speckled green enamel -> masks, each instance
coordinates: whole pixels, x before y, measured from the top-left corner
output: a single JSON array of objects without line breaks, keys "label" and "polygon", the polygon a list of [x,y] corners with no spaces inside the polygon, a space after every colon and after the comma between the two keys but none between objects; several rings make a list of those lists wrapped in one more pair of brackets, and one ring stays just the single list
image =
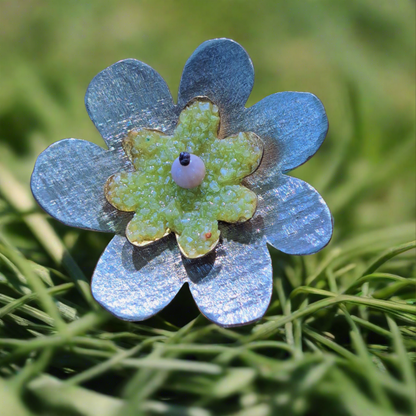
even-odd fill
[{"label": "speckled green enamel", "polygon": [[[183,110],[180,115],[179,122],[172,136],[168,136],[159,131],[144,129],[131,131],[122,144],[136,171],[117,173],[108,179],[105,190],[108,201],[116,208],[122,211],[134,211],[135,215],[127,227],[126,236],[132,244],[141,246],[159,239],[171,231],[175,232],[181,251],[186,257],[193,258],[205,255],[215,247],[219,239],[218,220],[233,223],[250,219],[254,214],[258,200],[254,193],[240,184],[242,179],[252,173],[259,165],[263,150],[261,142],[254,133],[246,132],[222,139],[217,138],[220,120],[218,108],[209,101],[196,101]],[[205,162],[206,174],[201,186],[191,189],[185,189],[178,186],[171,177],[171,164],[184,151],[197,155]]]}]

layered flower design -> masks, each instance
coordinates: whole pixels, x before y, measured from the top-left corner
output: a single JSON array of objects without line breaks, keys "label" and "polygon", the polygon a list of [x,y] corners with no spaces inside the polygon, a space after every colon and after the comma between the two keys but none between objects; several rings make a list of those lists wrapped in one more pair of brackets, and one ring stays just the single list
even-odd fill
[{"label": "layered flower design", "polygon": [[[217,245],[219,238],[218,220],[234,223],[249,220],[254,214],[257,204],[256,194],[240,184],[241,180],[252,173],[259,165],[263,151],[261,142],[254,133],[240,133],[224,139],[218,139],[220,119],[218,108],[212,103],[198,99],[183,110],[180,115],[178,125],[171,136],[155,130],[142,129],[130,131],[123,143],[123,147],[134,167],[135,172],[120,172],[110,177],[106,185],[106,198],[116,208],[122,211],[135,211],[134,217],[127,226],[126,236],[131,243],[138,246],[144,246],[166,236],[171,231],[175,232],[179,247],[186,258],[197,258],[207,254]],[[196,171],[186,167],[192,160],[196,154],[199,161]],[[176,177],[180,184],[192,186],[184,188],[175,182],[176,173],[173,169],[182,169],[184,178]],[[183,167],[174,161],[182,154],[189,159]],[[188,184],[196,175],[198,180],[193,184]]]},{"label": "layered flower design", "polygon": [[[272,294],[272,268],[267,243],[288,254],[304,255],[315,253],[327,245],[332,235],[332,218],[328,207],[315,189],[303,181],[285,174],[307,161],[322,144],[329,127],[323,104],[311,93],[286,92],[271,95],[247,109],[245,104],[253,86],[254,72],[250,58],[240,45],[228,39],[214,39],[200,45],[185,64],[176,106],[165,82],[157,72],[140,61],[129,59],[118,62],[97,75],[88,88],[85,101],[89,115],[108,146],[106,150],[88,141],[67,139],[54,143],[38,157],[31,180],[32,191],[40,206],[53,217],[70,226],[116,234],[99,260],[92,281],[92,294],[100,304],[121,319],[136,321],[147,319],[165,307],[175,296],[183,284],[187,283],[199,309],[207,318],[224,327],[243,325],[260,319],[266,311]],[[200,185],[192,189],[179,189],[169,174],[173,160],[183,151],[197,154],[205,163],[206,173]],[[206,129],[203,134],[192,134],[202,129]],[[170,232],[176,233],[179,246]]]}]

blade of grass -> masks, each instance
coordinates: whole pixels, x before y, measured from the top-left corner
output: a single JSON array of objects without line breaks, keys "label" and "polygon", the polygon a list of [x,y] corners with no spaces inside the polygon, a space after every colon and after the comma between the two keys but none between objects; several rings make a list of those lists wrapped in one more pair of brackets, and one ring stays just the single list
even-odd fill
[{"label": "blade of grass", "polygon": [[[10,313],[22,307],[27,303],[38,298],[38,293],[31,293],[14,300],[10,297],[5,296],[0,294],[0,296],[4,296],[6,305],[0,309],[0,319],[5,315]],[[46,293],[52,296],[66,293],[69,290],[74,287],[74,283],[67,283],[56,286],[46,289]]]},{"label": "blade of grass", "polygon": [[319,310],[340,303],[349,303],[371,307],[386,311],[393,311],[407,313],[415,315],[416,313],[416,308],[412,306],[396,302],[357,297],[348,295],[341,295],[318,301],[311,304],[303,310],[298,310],[290,315],[264,324],[255,328],[255,332],[245,338],[246,341],[251,341],[263,337],[270,336],[280,327],[293,320],[302,318],[314,313]]},{"label": "blade of grass", "polygon": [[362,274],[363,276],[372,274],[380,267],[389,260],[398,255],[412,249],[416,248],[416,241],[412,241],[387,250],[375,259],[367,268]]}]

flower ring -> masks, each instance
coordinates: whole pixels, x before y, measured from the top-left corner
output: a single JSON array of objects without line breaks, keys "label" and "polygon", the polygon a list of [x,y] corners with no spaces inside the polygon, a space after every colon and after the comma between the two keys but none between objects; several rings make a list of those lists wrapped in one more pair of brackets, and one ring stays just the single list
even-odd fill
[{"label": "flower ring", "polygon": [[92,279],[92,295],[102,306],[121,319],[141,322],[165,308],[186,281],[202,314],[220,326],[229,327],[247,324],[260,319],[266,311],[272,295],[272,268],[267,243],[284,253],[302,255],[315,253],[327,245],[331,238],[333,226],[329,208],[315,189],[303,181],[285,174],[305,162],[320,148],[329,128],[323,104],[311,93],[284,92],[271,95],[249,108],[244,108],[254,82],[254,70],[249,56],[239,44],[229,39],[213,39],[200,45],[186,63],[180,83],[178,101],[175,105],[167,85],[156,71],[140,61],[129,59],[118,62],[99,73],[89,85],[85,100],[88,114],[108,146],[108,151],[85,140],[65,139],[51,145],[38,157],[31,179],[32,192],[39,205],[53,217],[69,226],[116,234],[100,258]]}]

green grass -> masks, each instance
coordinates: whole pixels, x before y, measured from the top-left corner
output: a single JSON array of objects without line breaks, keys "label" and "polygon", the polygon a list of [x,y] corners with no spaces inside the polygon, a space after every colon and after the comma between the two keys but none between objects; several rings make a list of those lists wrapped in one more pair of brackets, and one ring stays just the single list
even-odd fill
[{"label": "green grass", "polygon": [[[416,358],[415,193],[415,21],[414,3],[406,0],[298,1],[268,1],[214,0],[210,2],[184,1],[101,2],[0,2],[0,351],[0,415],[121,416],[130,415],[239,416],[293,415],[368,416],[414,415],[416,411],[414,362]],[[311,91],[325,103],[331,130],[322,148],[308,163],[291,173],[311,183],[323,196],[334,214],[335,228],[333,242],[318,255],[304,257],[286,256],[271,248],[274,271],[274,293],[268,313],[260,323],[236,329],[221,329],[200,316],[186,286],[166,309],[148,321],[136,324],[119,321],[101,309],[90,296],[89,282],[94,266],[112,236],[72,229],[48,218],[35,204],[28,185],[35,158],[49,144],[69,136],[104,144],[84,111],[83,98],[88,83],[97,72],[120,59],[133,57],[148,63],[163,75],[175,97],[183,65],[195,47],[208,38],[231,37],[247,48],[256,69],[256,82],[248,106],[274,92],[288,90]]]}]

